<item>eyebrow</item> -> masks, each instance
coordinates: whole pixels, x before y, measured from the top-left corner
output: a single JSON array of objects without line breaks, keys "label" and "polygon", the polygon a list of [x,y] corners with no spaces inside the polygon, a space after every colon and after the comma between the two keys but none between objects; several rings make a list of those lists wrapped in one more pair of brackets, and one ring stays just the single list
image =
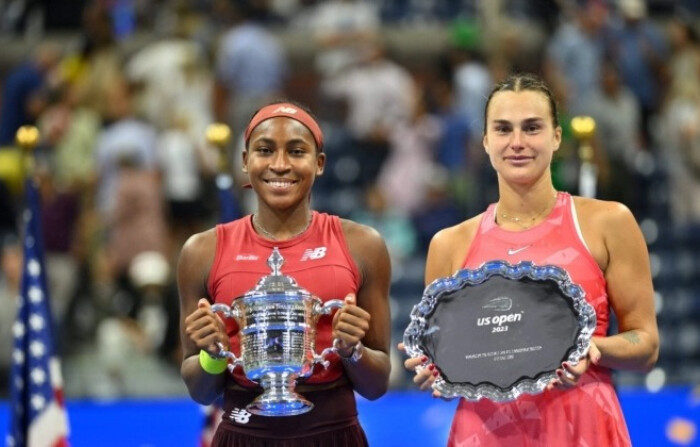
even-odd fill
[{"label": "eyebrow", "polygon": [[[542,118],[537,117],[533,117],[531,118],[527,118],[522,121],[522,123],[526,125],[541,122],[545,120]],[[508,120],[500,119],[494,119],[491,123],[498,124],[512,124],[512,122]]]},{"label": "eyebrow", "polygon": [[[286,141],[284,144],[286,146],[298,144],[303,144],[307,146],[313,146],[314,143],[308,141],[301,138],[294,138]],[[262,136],[251,140],[251,144],[257,143],[270,144],[274,145],[276,143],[275,139],[270,138]]]}]

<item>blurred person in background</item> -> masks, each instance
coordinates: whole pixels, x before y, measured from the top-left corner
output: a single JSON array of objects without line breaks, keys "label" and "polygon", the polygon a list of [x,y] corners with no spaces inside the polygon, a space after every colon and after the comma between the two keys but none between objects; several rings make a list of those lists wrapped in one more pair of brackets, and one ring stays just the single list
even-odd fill
[{"label": "blurred person in background", "polygon": [[589,93],[582,104],[582,111],[595,119],[596,143],[604,154],[607,165],[606,170],[611,173],[598,186],[598,198],[622,202],[634,211],[638,209],[642,199],[639,195],[639,188],[635,164],[642,145],[643,138],[640,132],[640,107],[636,97],[622,81],[614,60],[606,60],[601,70],[600,88]]},{"label": "blurred person in background", "polygon": [[581,113],[582,104],[591,92],[599,91],[603,61],[606,49],[606,29],[610,13],[608,4],[595,0],[581,0],[574,3],[571,12],[564,17],[547,43],[546,53],[543,68],[547,79],[553,90],[562,101],[562,106],[573,115]]},{"label": "blurred person in background", "polygon": [[110,90],[115,83],[119,82],[122,76],[122,50],[115,38],[113,25],[108,2],[97,0],[89,0],[83,9],[81,19],[82,23],[79,46],[68,53],[61,61],[60,68],[62,76],[70,90],[69,94],[74,104],[92,110],[101,117],[105,117],[109,115]]},{"label": "blurred person in background", "polygon": [[464,209],[457,204],[451,191],[450,184],[450,172],[442,166],[436,165],[430,168],[425,195],[425,203],[412,215],[411,220],[416,233],[417,245],[417,252],[423,255],[427,254],[430,241],[439,230],[455,225],[464,219]]},{"label": "blurred person in background", "polygon": [[381,22],[378,8],[373,3],[360,0],[332,0],[319,2],[315,5],[308,19],[308,25],[312,31],[317,47],[314,65],[322,80],[331,78],[346,70],[364,59],[367,46],[372,46],[379,33]]},{"label": "blurred person in background", "polygon": [[274,35],[262,21],[266,13],[266,7],[260,2],[246,0],[233,2],[226,0],[218,0],[214,3],[217,12],[229,27],[221,34],[215,53],[215,72],[214,89],[212,99],[213,103],[214,117],[217,121],[229,123],[235,136],[240,136],[252,114],[263,105],[283,94],[289,70],[286,51],[279,39]]},{"label": "blurred person in background", "polygon": [[678,226],[683,227],[700,223],[700,202],[697,198],[700,193],[700,84],[695,84],[691,78],[674,82],[674,87],[660,115],[657,139],[663,143],[659,156],[664,163],[668,173],[670,193],[670,212],[672,220]]},{"label": "blurred person in background", "polygon": [[422,89],[415,89],[412,100],[412,114],[407,120],[398,121],[390,130],[388,136],[389,154],[378,175],[376,183],[384,197],[391,197],[392,208],[406,217],[410,216],[424,204],[426,191],[437,150],[437,145],[442,135],[443,130],[441,121],[428,110],[426,92]]},{"label": "blurred person in background", "polygon": [[[556,371],[557,376],[541,394],[525,394],[510,402],[496,402],[486,399],[475,401],[460,400],[452,425],[448,445],[459,446],[468,443],[483,445],[585,445],[630,446],[631,441],[612,380],[612,369],[649,371],[657,361],[659,343],[649,257],[642,233],[629,209],[620,203],[573,196],[554,189],[550,167],[553,155],[561,143],[561,134],[554,97],[546,85],[535,75],[517,74],[495,85],[486,103],[483,145],[498,176],[499,199],[483,213],[437,233],[431,241],[426,263],[425,284],[450,275],[462,268],[476,269],[488,260],[503,259],[513,264],[523,261],[561,266],[584,289],[586,300],[595,308],[597,325],[587,354],[574,365],[564,361]],[[412,358],[405,361],[405,368],[415,372],[414,382],[423,390],[430,389],[438,372],[433,365],[422,365],[427,359]],[[618,332],[608,335],[612,309],[618,323]]]},{"label": "blurred person in background", "polygon": [[[434,148],[435,172],[441,172],[440,181],[444,183],[444,193],[451,197],[454,208],[471,209],[471,208],[482,209],[474,202],[482,200],[483,195],[478,193],[477,188],[489,188],[488,182],[479,182],[478,173],[484,169],[479,168],[486,158],[477,146],[475,127],[465,113],[464,105],[458,98],[456,80],[456,70],[463,65],[462,47],[472,45],[472,28],[467,27],[465,31],[454,32],[457,36],[465,33],[467,37],[454,37],[455,44],[439,57],[439,67],[432,79],[425,83],[428,104],[431,114],[437,118],[440,126],[440,134]],[[431,190],[434,178],[430,178],[426,193],[427,201],[432,205]],[[469,82],[468,95],[477,94],[478,78],[476,83]],[[469,69],[462,73],[471,78],[469,73],[473,70]],[[422,217],[424,209],[422,209],[417,213]],[[427,244],[421,244],[422,248],[427,249]],[[484,118],[478,118],[479,123]]]},{"label": "blurred person in background", "polygon": [[170,124],[158,134],[156,145],[157,158],[163,196],[166,203],[166,211],[167,225],[170,231],[170,259],[175,259],[182,245],[189,236],[205,229],[215,218],[215,209],[211,185],[216,174],[220,154],[210,145],[204,143],[193,135],[192,127],[187,114],[182,114],[177,111],[170,111]]},{"label": "blurred person in background", "polygon": [[161,186],[166,206],[167,225],[170,231],[170,259],[174,260],[178,251],[188,236],[203,230],[214,217],[213,178],[216,172],[219,153],[205,141],[207,126],[213,122],[212,100],[213,76],[211,64],[203,45],[194,39],[202,25],[198,22],[195,6],[182,4],[174,7],[171,27],[154,41],[142,47],[128,59],[125,69],[125,74],[133,90],[134,114],[154,126],[157,131],[156,152],[157,168],[162,180]]},{"label": "blurred person in background", "polygon": [[189,124],[184,128],[196,142],[203,142],[206,127],[213,121],[212,103],[213,74],[210,60],[203,43],[198,42],[195,38],[200,25],[194,10],[183,5],[175,11],[171,28],[165,31],[154,40],[141,47],[127,59],[124,69],[125,75],[132,87],[134,96],[134,110],[136,114],[153,125],[159,130],[171,128],[174,116]]},{"label": "blurred person in background", "polygon": [[414,113],[416,87],[412,75],[406,68],[389,58],[383,43],[376,40],[367,43],[362,54],[362,58],[324,81],[321,86],[322,94],[328,98],[340,101],[346,108],[344,124],[350,136],[343,148],[349,156],[355,157],[360,168],[359,182],[361,186],[369,186],[375,182],[391,150],[389,139],[398,124],[408,122]]},{"label": "blurred person in background", "polygon": [[119,177],[120,165],[125,160],[146,170],[155,171],[157,166],[156,145],[157,131],[154,126],[137,116],[134,111],[131,87],[124,78],[120,78],[107,88],[108,107],[104,115],[105,125],[98,135],[94,155],[97,180],[95,205],[104,219],[114,211],[116,196],[116,185]]},{"label": "blurred person in background", "polygon": [[668,173],[670,192],[670,208],[672,221],[681,228],[700,224],[700,205],[696,198],[700,190],[700,40],[692,22],[687,17],[679,16],[672,19],[668,24],[668,32],[672,50],[669,58],[668,71],[667,95],[659,117],[659,125],[656,129],[655,139],[657,147],[661,148],[659,155]]},{"label": "blurred person in background", "polygon": [[641,107],[640,133],[643,137],[642,143],[644,148],[649,148],[651,141],[652,118],[657,114],[661,107],[665,88],[663,81],[668,61],[669,47],[666,36],[660,26],[648,16],[646,2],[642,0],[617,0],[617,6],[619,15],[613,23],[606,50],[613,60],[617,61],[623,82],[635,95]]},{"label": "blurred person in background", "polygon": [[105,246],[115,280],[124,281],[131,263],[141,252],[152,251],[165,255],[169,254],[168,237],[161,183],[157,172],[146,168],[136,159],[127,155],[120,159],[114,193],[114,206],[105,221]]},{"label": "blurred person in background", "polygon": [[[477,37],[457,38],[459,43],[451,52],[452,76],[455,107],[465,121],[468,128],[472,130],[483,128],[483,119],[482,112],[485,100],[490,87],[493,83],[493,77],[487,64],[480,52],[479,43]],[[477,29],[470,31],[461,31],[468,34],[478,33]],[[478,135],[478,132],[472,132],[471,135]],[[464,25],[466,29],[470,28]]]},{"label": "blurred person in background", "polygon": [[103,125],[102,118],[96,111],[84,105],[79,104],[75,95],[75,91],[63,76],[51,93],[52,101],[40,116],[37,124],[42,136],[42,147],[51,169],[52,178],[59,190],[75,193],[82,197],[90,195],[95,181],[95,158],[94,153],[98,135]]},{"label": "blurred person in background", "polygon": [[52,316],[55,322],[53,326],[63,331],[65,317],[79,281],[79,268],[75,245],[81,208],[80,198],[76,191],[63,189],[56,184],[51,166],[39,161],[35,171],[38,184],[42,210],[41,220],[48,285],[51,295]]},{"label": "blurred person in background", "polygon": [[416,247],[416,235],[408,214],[404,213],[401,209],[395,206],[382,189],[375,185],[366,188],[364,198],[364,206],[357,209],[351,213],[352,220],[376,229],[385,240],[391,258],[392,270],[395,276],[401,275],[401,265],[415,253]]},{"label": "blurred person in background", "polygon": [[176,293],[172,287],[172,271],[169,260],[161,253],[153,251],[143,251],[134,257],[128,267],[125,280],[129,285],[128,289],[114,295],[104,309],[105,313],[96,325],[94,340],[94,357],[97,361],[91,365],[90,372],[97,379],[83,385],[89,394],[105,398],[151,395],[172,395],[181,392],[181,381],[178,376],[175,356],[179,354],[179,344],[177,337]]},{"label": "blurred person in background", "polygon": [[666,74],[668,79],[667,98],[674,98],[682,91],[686,89],[686,85],[700,85],[700,31],[697,30],[692,17],[685,15],[679,15],[671,18],[667,24],[667,30],[671,52]]},{"label": "blurred person in background", "polygon": [[48,106],[48,99],[46,95],[52,82],[52,73],[60,60],[61,51],[58,46],[50,42],[40,43],[33,51],[29,60],[12,69],[7,75],[2,86],[2,93],[0,101],[0,149],[14,144],[16,131],[23,125],[34,125],[41,112]]},{"label": "blurred person in background", "polygon": [[106,257],[108,277],[117,287],[131,291],[131,286],[128,280],[128,267],[137,255],[146,251],[154,251],[167,256],[169,252],[163,188],[157,162],[157,132],[151,124],[134,115],[130,86],[124,80],[113,85],[109,92],[109,125],[103,128],[99,136],[95,155],[99,174],[96,205],[99,212],[99,231],[102,237],[96,250]]},{"label": "blurred person in background", "polygon": [[[323,174],[326,161],[322,132],[316,120],[305,109],[294,103],[278,102],[263,107],[252,117],[244,135],[243,166],[257,199],[257,208],[253,214],[194,235],[183,246],[178,265],[177,278],[180,300],[180,321],[183,356],[181,372],[192,398],[201,404],[209,404],[223,394],[224,413],[213,440],[212,446],[260,445],[294,447],[325,445],[355,447],[369,444],[358,420],[354,391],[371,400],[379,398],[387,391],[391,366],[389,358],[391,322],[388,296],[391,270],[387,247],[377,231],[367,226],[310,209],[311,189],[317,176]],[[241,297],[269,273],[268,258],[276,246],[284,259],[282,271],[296,280],[298,285],[323,300],[344,299],[346,304],[333,315],[317,320],[315,345],[318,352],[334,344],[339,351],[330,357],[329,369],[315,368],[312,375],[295,388],[314,404],[313,411],[293,417],[272,417],[251,414],[244,409],[262,391],[259,386],[245,377],[239,366],[229,374],[226,358],[218,358],[219,344],[240,356],[239,326],[232,319],[225,321],[211,310],[212,303],[231,304],[232,297]]]}]

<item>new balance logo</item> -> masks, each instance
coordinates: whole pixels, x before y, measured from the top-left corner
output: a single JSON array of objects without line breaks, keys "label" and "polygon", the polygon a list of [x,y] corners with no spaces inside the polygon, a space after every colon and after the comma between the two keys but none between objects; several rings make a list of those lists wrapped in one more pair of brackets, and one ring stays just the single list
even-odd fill
[{"label": "new balance logo", "polygon": [[297,114],[297,110],[294,108],[285,106],[281,106],[279,107],[272,112],[275,113]]},{"label": "new balance logo", "polygon": [[229,419],[237,423],[242,424],[247,424],[249,421],[252,414],[248,412],[244,409],[234,408],[229,415]]},{"label": "new balance logo", "polygon": [[301,261],[316,260],[325,257],[327,249],[327,247],[320,247],[312,249],[306,249],[301,257]]}]

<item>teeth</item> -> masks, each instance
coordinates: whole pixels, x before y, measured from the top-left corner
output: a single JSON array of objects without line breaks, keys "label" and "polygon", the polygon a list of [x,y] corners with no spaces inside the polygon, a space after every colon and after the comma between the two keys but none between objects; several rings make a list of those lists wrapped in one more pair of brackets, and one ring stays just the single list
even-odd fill
[{"label": "teeth", "polygon": [[292,184],[292,182],[282,181],[270,181],[269,183],[271,186],[281,188],[286,187]]}]

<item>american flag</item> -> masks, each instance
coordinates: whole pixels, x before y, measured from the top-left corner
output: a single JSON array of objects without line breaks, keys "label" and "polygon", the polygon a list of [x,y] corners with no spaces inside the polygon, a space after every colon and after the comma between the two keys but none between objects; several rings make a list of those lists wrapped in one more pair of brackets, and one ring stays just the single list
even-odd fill
[{"label": "american flag", "polygon": [[61,447],[68,446],[68,423],[63,396],[60,363],[55,353],[53,339],[53,328],[44,263],[40,221],[39,194],[33,181],[29,178],[26,183],[26,207],[23,217],[25,228],[23,239],[24,258],[17,317],[13,327],[14,342],[11,381],[11,419],[10,430],[6,440],[7,447]]}]

